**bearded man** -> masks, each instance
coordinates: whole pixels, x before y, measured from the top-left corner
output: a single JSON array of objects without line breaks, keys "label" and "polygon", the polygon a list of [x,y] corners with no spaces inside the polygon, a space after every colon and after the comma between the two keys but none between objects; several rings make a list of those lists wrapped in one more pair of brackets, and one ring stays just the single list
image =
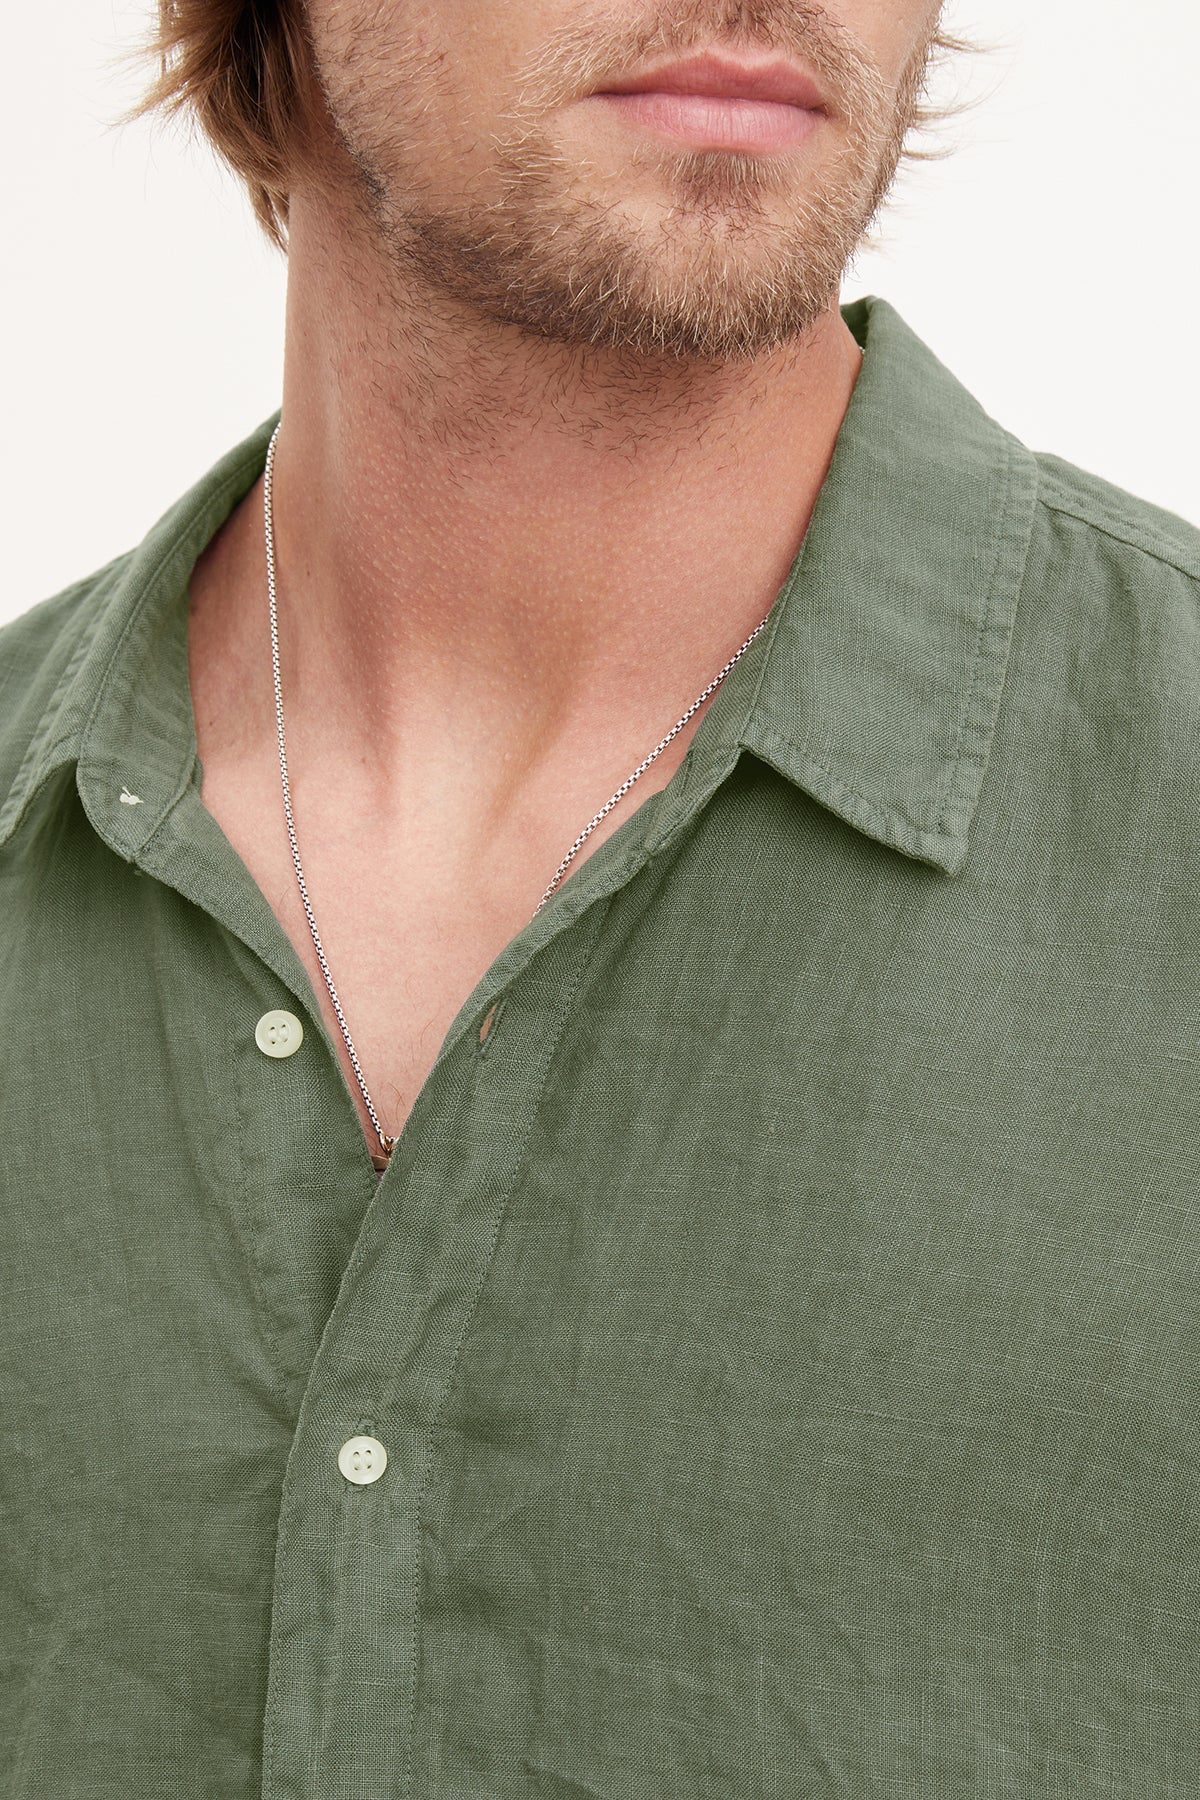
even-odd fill
[{"label": "bearded man", "polygon": [[941,22],[931,0],[504,0],[163,0],[155,106],[190,108],[240,175],[289,264],[283,403],[126,553],[0,633],[0,1040],[3,1044],[4,1631],[0,1785],[10,1800],[478,1800],[1193,1795],[1200,1761],[1200,959],[1200,532],[1002,430],[882,298],[840,302],[841,280],[919,126]]}]

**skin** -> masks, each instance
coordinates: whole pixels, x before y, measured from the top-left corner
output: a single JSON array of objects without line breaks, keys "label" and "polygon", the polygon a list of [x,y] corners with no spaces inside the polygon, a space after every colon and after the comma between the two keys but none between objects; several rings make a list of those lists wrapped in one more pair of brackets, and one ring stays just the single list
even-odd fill
[{"label": "skin", "polygon": [[[309,0],[313,61],[290,205],[283,422],[275,461],[275,527],[290,772],[310,893],[367,1078],[389,1131],[398,1130],[459,1006],[496,955],[528,920],[570,844],[767,614],[806,531],[862,358],[837,309],[843,271],[892,181],[940,9],[924,0],[833,0],[823,9],[780,0],[565,0]],[[261,482],[202,556],[191,583],[190,660],[204,800],[260,884],[323,994],[283,836],[266,630]],[[767,154],[685,147],[628,124],[594,90],[669,57],[712,45],[749,59],[786,55],[817,79],[827,110],[804,144]],[[570,873],[679,767],[703,707],[582,847]]]}]

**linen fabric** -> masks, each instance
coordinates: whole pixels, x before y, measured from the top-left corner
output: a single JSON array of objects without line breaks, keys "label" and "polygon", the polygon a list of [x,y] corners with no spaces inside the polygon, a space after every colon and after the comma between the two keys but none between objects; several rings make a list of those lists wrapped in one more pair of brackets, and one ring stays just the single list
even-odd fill
[{"label": "linen fabric", "polygon": [[[678,771],[569,876],[465,998],[380,1182],[305,971],[266,900],[202,803],[186,662],[187,579],[201,550],[261,474],[274,414],[200,480],[136,547],[0,633],[0,1335],[5,1367],[0,1444],[0,1791],[11,1800],[850,1800],[1196,1800],[1200,1733],[1200,531],[1052,455],[1032,453],[991,418],[882,298],[843,308],[865,358],[810,527],[764,631],[719,688]],[[275,1009],[303,1022],[295,1054],[264,1055],[255,1025]],[[386,1450],[379,1479],[348,1480],[338,1453],[356,1435]]]}]

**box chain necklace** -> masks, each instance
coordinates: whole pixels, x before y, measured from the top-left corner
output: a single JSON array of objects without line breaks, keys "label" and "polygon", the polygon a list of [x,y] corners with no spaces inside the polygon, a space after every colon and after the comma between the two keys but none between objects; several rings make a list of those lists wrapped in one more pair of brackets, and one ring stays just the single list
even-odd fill
[{"label": "box chain necklace", "polygon": [[[380,1146],[379,1154],[372,1153],[372,1164],[379,1173],[386,1169],[398,1139],[385,1133],[370,1094],[322,944],[304,876],[293,815],[285,742],[284,713],[280,670],[272,499],[273,459],[282,417],[273,431],[267,451],[264,475],[264,525],[268,579],[271,646],[278,750],[286,827],[301,900],[316,954],[362,1097]],[[622,784],[590,822],[566,854],[531,918],[535,918],[556,888],[581,845],[719,685],[762,630],[770,617],[769,612],[710,684],[692,704],[667,735]]]}]

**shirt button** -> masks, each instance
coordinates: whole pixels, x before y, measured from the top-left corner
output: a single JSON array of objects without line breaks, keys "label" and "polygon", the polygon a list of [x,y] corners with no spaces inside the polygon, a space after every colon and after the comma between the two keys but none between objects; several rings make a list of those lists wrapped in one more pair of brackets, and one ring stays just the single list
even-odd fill
[{"label": "shirt button", "polygon": [[279,1059],[291,1056],[301,1045],[303,1038],[303,1027],[300,1020],[291,1012],[283,1010],[274,1010],[266,1013],[258,1020],[255,1030],[255,1040],[258,1047],[268,1057]]},{"label": "shirt button", "polygon": [[383,1444],[369,1436],[355,1436],[343,1444],[338,1455],[338,1467],[347,1480],[358,1485],[371,1484],[380,1478],[387,1466],[387,1454]]}]

